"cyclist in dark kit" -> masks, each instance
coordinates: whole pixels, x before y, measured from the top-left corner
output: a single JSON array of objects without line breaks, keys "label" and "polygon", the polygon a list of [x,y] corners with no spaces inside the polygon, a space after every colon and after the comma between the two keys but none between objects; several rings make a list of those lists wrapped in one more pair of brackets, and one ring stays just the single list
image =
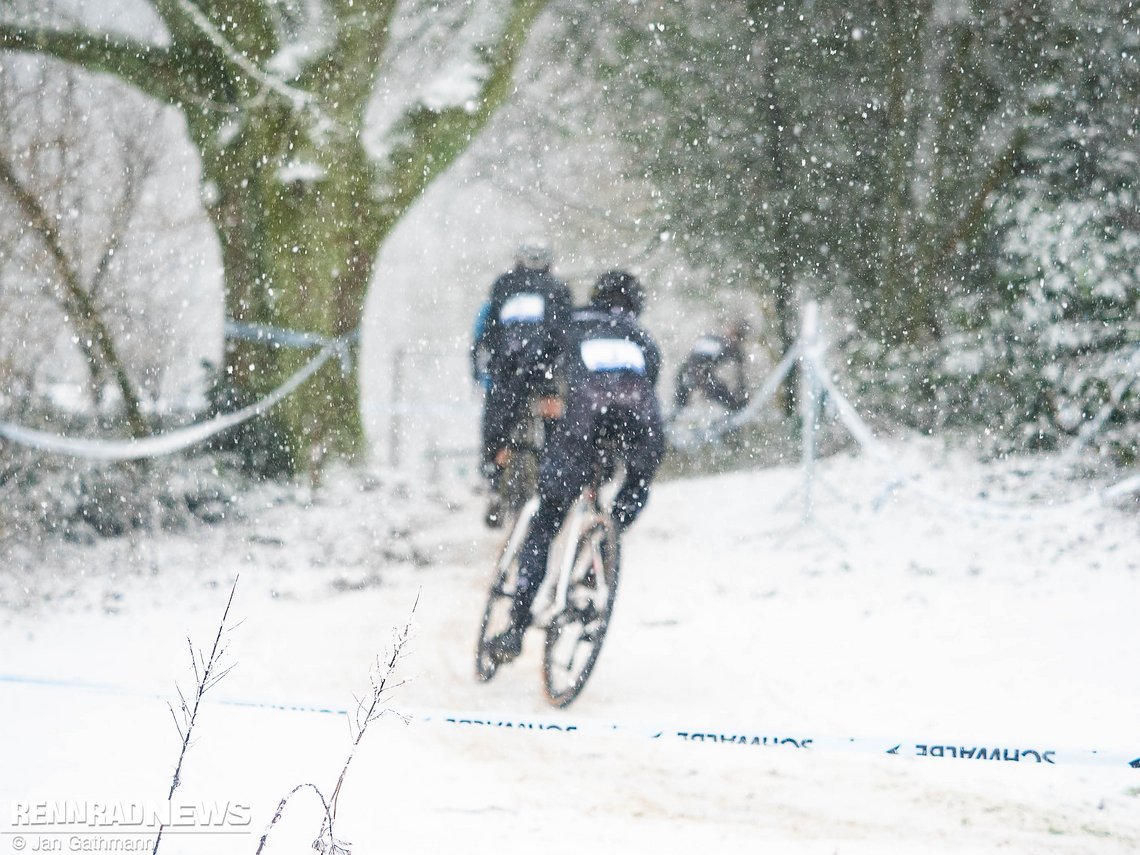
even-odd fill
[{"label": "cyclist in dark kit", "polygon": [[539,242],[521,246],[516,254],[515,267],[495,280],[472,346],[472,369],[477,381],[484,373],[486,386],[482,424],[481,470],[489,482],[491,493],[486,519],[488,526],[501,525],[502,510],[497,484],[509,455],[508,439],[514,426],[523,418],[532,396],[542,399],[539,410],[548,418],[555,410],[554,362],[561,348],[572,305],[569,287],[550,273],[552,258],[550,250]]},{"label": "cyclist in dark kit", "polygon": [[546,573],[549,550],[569,508],[593,475],[596,443],[602,437],[625,463],[625,477],[613,501],[612,514],[619,533],[633,523],[647,502],[650,486],[665,451],[661,413],[655,389],[660,367],[660,352],[655,342],[637,320],[645,302],[642,286],[636,277],[621,270],[603,274],[592,288],[589,305],[573,313],[558,368],[566,387],[564,413],[544,447],[539,472],[539,504],[520,551],[518,588],[511,611],[511,627],[490,642],[495,658],[508,663],[520,654],[523,636],[531,621],[531,605]]},{"label": "cyclist in dark kit", "polygon": [[[708,400],[721,406],[729,412],[736,412],[748,404],[749,396],[745,384],[743,367],[745,359],[744,345],[751,327],[745,319],[739,319],[728,325],[723,336],[705,335],[698,339],[677,372],[674,396],[674,417],[687,406],[695,393],[700,393]],[[724,379],[723,372],[728,372],[728,378]]]}]

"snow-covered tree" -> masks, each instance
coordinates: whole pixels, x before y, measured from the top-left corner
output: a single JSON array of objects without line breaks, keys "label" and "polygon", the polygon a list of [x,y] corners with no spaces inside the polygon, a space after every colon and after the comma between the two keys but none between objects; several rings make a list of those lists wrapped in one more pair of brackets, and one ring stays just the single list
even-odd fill
[{"label": "snow-covered tree", "polygon": [[973,376],[961,378],[973,401],[985,401],[1003,447],[1059,447],[1086,431],[1095,444],[1126,463],[1135,463],[1140,437],[1140,189],[1137,184],[1140,143],[1140,23],[1135,12],[1111,3],[1083,2],[1058,8],[1051,32],[1048,73],[1039,84],[1018,179],[996,210],[1003,238],[997,272],[1000,287],[977,291],[964,303],[955,328],[956,365],[972,364]]},{"label": "snow-covered tree", "polygon": [[[452,3],[375,0],[140,0],[139,11],[154,16],[153,27],[92,26],[84,15],[66,16],[65,7],[13,2],[0,9],[0,49],[53,56],[93,72],[109,73],[183,113],[189,137],[201,155],[204,202],[220,243],[225,272],[225,307],[228,318],[342,337],[356,331],[379,247],[427,186],[459,156],[511,92],[511,76],[527,35],[546,0],[489,0]],[[343,373],[335,360],[274,413],[274,442],[292,468],[318,467],[327,454],[354,454],[362,440],[356,370]],[[227,348],[224,373],[240,401],[274,387],[307,357],[301,353],[237,340]]]},{"label": "snow-covered tree", "polygon": [[933,0],[795,4],[750,0],[714,4],[658,1],[584,10],[567,20],[605,74],[611,107],[629,116],[626,135],[634,160],[658,189],[658,217],[690,259],[729,288],[754,288],[767,297],[783,350],[796,335],[796,292],[830,297],[834,315],[848,323],[856,366],[868,361],[867,400],[926,429],[958,420],[981,421],[1014,444],[1041,430],[1035,400],[1049,399],[1051,432],[1098,407],[1131,369],[1127,343],[1136,341],[1135,243],[1136,235],[1137,24],[1133,5],[1104,0],[981,3]]},{"label": "snow-covered tree", "polygon": [[611,84],[611,102],[634,115],[628,134],[638,161],[659,187],[663,218],[697,264],[714,267],[726,283],[768,292],[786,345],[795,334],[794,293],[801,285],[819,293],[840,285],[863,333],[888,343],[937,339],[949,293],[964,286],[979,256],[990,250],[985,235],[994,194],[1010,183],[1025,134],[1028,94],[1035,81],[1040,21],[1022,14],[1016,1],[979,5],[918,0],[803,5],[751,0],[722,3],[658,2],[593,10],[578,27],[601,33],[592,43]]}]

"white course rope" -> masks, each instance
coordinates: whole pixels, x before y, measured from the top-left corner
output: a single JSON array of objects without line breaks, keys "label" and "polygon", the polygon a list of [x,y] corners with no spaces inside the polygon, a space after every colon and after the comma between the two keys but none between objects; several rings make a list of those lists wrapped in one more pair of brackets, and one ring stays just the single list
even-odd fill
[{"label": "white course rope", "polygon": [[324,348],[280,386],[255,403],[235,411],[219,415],[210,420],[150,437],[123,440],[75,438],[63,436],[7,423],[0,422],[0,437],[40,451],[93,460],[113,461],[134,460],[168,455],[196,444],[227,429],[266,412],[302,385],[333,356],[338,356],[347,346],[346,341],[336,341]]}]

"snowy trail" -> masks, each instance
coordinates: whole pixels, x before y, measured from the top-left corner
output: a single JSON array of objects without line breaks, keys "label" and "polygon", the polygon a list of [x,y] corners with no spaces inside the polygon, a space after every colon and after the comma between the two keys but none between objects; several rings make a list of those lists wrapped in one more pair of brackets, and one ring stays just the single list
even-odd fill
[{"label": "snowy trail", "polygon": [[[398,501],[345,480],[309,507],[269,502],[246,523],[202,532],[195,542],[172,536],[85,552],[84,580],[70,599],[58,599],[79,566],[61,557],[51,603],[4,615],[0,633],[0,672],[123,687],[126,693],[0,681],[0,810],[18,799],[163,799],[177,751],[176,736],[163,702],[186,677],[186,633],[202,645],[212,638],[232,574],[241,572],[230,651],[237,666],[206,707],[184,773],[183,799],[226,799],[251,804],[253,837],[170,836],[162,852],[251,852],[280,796],[305,780],[331,790],[350,743],[344,716],[224,705],[223,699],[342,709],[367,687],[367,670],[420,599],[393,709],[476,711],[502,716],[875,737],[896,734],[947,741],[1140,751],[1140,687],[1128,677],[1140,653],[1140,566],[1136,518],[1118,510],[1063,525],[996,525],[950,519],[898,500],[876,515],[866,506],[882,475],[864,458],[827,460],[821,473],[837,488],[819,496],[814,525],[801,522],[795,470],[781,469],[662,484],[625,546],[617,615],[597,670],[579,701],[561,714],[545,706],[539,684],[539,635],[531,632],[523,658],[483,686],[472,677],[472,650],[496,539],[479,528],[477,501]],[[779,852],[1133,852],[1140,848],[1140,770],[940,760],[408,723],[392,716],[367,734],[339,799],[338,832],[356,851],[501,851],[506,841],[568,853],[589,844],[600,850],[751,851],[767,841]],[[305,852],[320,823],[313,805],[299,796],[266,851]],[[956,489],[972,489],[979,471],[952,458],[937,473]],[[406,533],[407,553],[378,559],[382,527]]]}]

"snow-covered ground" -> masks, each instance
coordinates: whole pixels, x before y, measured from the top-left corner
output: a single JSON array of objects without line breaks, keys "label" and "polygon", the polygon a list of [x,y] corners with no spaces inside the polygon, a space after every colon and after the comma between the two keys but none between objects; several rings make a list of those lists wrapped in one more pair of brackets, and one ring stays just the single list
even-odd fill
[{"label": "snow-covered ground", "polygon": [[[0,849],[103,851],[148,839],[122,824],[102,831],[27,824],[65,805],[162,805],[181,743],[165,703],[193,686],[186,641],[209,648],[234,578],[240,574],[227,638],[231,673],[206,696],[175,799],[181,805],[231,805],[230,824],[164,837],[162,853],[253,853],[280,799],[298,784],[313,783],[330,797],[351,745],[347,710],[369,690],[369,670],[410,620],[412,630],[384,716],[366,732],[337,799],[336,832],[356,852],[597,851],[859,853],[1132,853],[1140,850],[1140,771],[1126,764],[1140,755],[1140,621],[1140,531],[1134,506],[1016,520],[957,516],[903,491],[876,512],[885,474],[870,458],[845,454],[820,463],[811,519],[804,521],[803,478],[795,467],[664,482],[626,541],[617,614],[597,669],[579,700],[564,712],[547,707],[540,687],[540,637],[532,632],[522,659],[483,685],[473,677],[473,644],[498,536],[480,528],[481,500],[460,480],[425,491],[391,473],[338,472],[320,494],[266,490],[240,499],[240,520],[194,532],[57,550],[35,575],[3,577],[5,599],[25,604],[0,616]],[[931,487],[962,498],[1067,499],[1066,488],[922,440],[890,446]],[[307,852],[321,825],[316,799],[305,789],[294,796],[264,851]],[[1002,748],[1002,760],[916,757],[917,745]],[[685,740],[677,732],[814,741],[806,748]],[[575,726],[578,731],[446,724],[448,717]],[[1053,765],[1033,762],[1028,750],[1056,752]],[[893,740],[911,757],[885,754]]]}]

